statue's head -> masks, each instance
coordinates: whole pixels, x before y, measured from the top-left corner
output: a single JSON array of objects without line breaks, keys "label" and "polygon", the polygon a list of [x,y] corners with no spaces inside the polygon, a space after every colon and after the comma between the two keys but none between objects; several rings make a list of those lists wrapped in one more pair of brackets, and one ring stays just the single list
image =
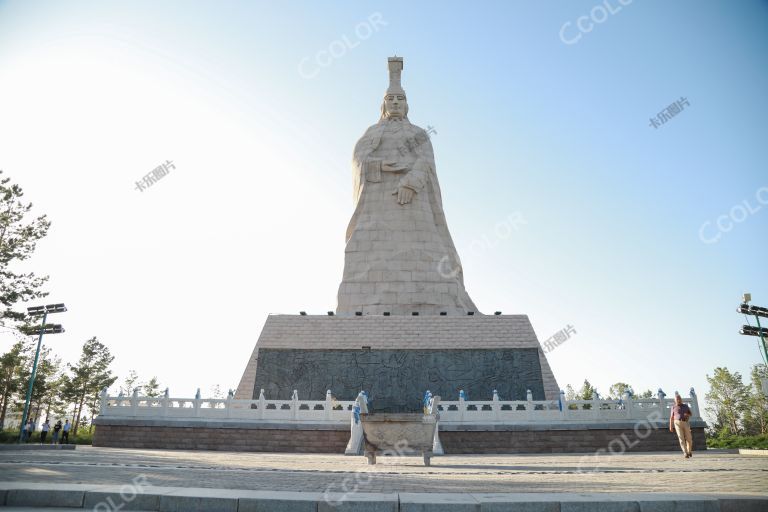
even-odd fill
[{"label": "statue's head", "polygon": [[400,119],[407,118],[408,110],[407,100],[404,93],[387,93],[384,98],[381,109],[381,115],[382,119]]},{"label": "statue's head", "polygon": [[386,92],[381,108],[381,119],[407,119],[408,107],[405,92],[402,88],[401,83],[401,74],[403,67],[403,61],[402,57],[391,57],[388,59],[389,79],[389,86]]}]

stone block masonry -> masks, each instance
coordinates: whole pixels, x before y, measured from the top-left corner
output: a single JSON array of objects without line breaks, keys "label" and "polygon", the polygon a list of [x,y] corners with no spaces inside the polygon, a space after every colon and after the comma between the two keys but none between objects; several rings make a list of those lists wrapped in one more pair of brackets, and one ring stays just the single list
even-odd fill
[{"label": "stone block masonry", "polygon": [[[93,445],[104,447],[269,452],[300,453],[343,453],[350,436],[349,427],[337,425],[257,424],[248,425],[243,422],[234,422],[229,427],[220,422],[191,422],[119,419],[97,419]],[[446,454],[594,453],[599,450],[603,453],[678,451],[677,437],[660,424],[637,431],[630,423],[613,425],[583,425],[542,424],[532,425],[478,425],[464,426],[440,425],[440,437]],[[694,450],[705,450],[704,423],[693,423]]]}]

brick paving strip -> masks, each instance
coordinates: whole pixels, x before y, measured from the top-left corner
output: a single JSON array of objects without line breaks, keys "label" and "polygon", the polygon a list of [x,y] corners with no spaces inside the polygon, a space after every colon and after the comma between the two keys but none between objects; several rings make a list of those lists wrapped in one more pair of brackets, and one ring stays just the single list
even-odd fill
[{"label": "brick paving strip", "polygon": [[[577,455],[497,455],[436,457],[431,468],[424,467],[419,458],[382,458],[376,466],[367,465],[365,458],[336,455],[296,455],[292,454],[118,449],[81,447],[74,451],[0,451],[0,493],[7,506],[33,502],[35,506],[50,506],[51,491],[66,492],[76,505],[93,508],[92,500],[103,495],[98,492],[118,492],[139,475],[149,485],[139,490],[153,510],[280,510],[278,499],[300,499],[284,510],[304,510],[295,506],[306,501],[307,510],[344,510],[357,500],[368,500],[364,509],[357,506],[353,510],[514,510],[508,504],[522,499],[537,505],[518,510],[596,510],[576,507],[595,500],[611,504],[607,510],[748,510],[768,510],[768,457],[725,453],[696,453],[691,461],[671,453],[609,455],[597,457]],[[638,503],[650,500],[660,506],[681,500],[684,492],[687,509],[641,507]],[[739,508],[727,508],[736,503],[721,500],[723,496],[759,496],[760,501],[739,502]],[[270,502],[269,508],[252,505],[262,499]],[[452,500],[438,505],[435,500]],[[208,503],[201,509],[194,503]]]}]

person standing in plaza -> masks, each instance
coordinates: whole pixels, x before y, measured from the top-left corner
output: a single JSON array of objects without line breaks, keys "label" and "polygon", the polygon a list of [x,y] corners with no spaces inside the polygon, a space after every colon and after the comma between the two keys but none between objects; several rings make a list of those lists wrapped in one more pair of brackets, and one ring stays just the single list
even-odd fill
[{"label": "person standing in plaza", "polygon": [[675,395],[675,404],[671,407],[670,422],[670,432],[676,432],[682,450],[686,459],[692,457],[693,444],[689,418],[693,415],[692,414],[690,407],[682,402],[682,398],[677,392]]},{"label": "person standing in plaza", "polygon": [[31,437],[32,429],[32,421],[30,420],[25,424],[23,425],[22,430],[22,442],[28,442]]},{"label": "person standing in plaza", "polygon": [[55,425],[54,425],[52,437],[52,444],[58,444],[59,440],[59,433],[62,428],[62,425],[60,420],[59,419]]},{"label": "person standing in plaza", "polygon": [[62,434],[62,438],[61,443],[63,444],[67,444],[69,439],[68,438],[71,425],[68,420],[65,420],[65,424],[63,425]]},{"label": "person standing in plaza", "polygon": [[41,444],[44,444],[46,440],[47,435],[50,429],[50,425],[48,420],[47,418],[41,428],[41,435],[40,440]]}]

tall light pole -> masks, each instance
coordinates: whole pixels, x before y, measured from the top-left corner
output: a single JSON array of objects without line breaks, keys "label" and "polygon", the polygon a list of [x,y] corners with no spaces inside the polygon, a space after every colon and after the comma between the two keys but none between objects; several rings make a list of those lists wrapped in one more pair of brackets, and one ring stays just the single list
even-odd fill
[{"label": "tall light pole", "polygon": [[[760,318],[768,318],[768,308],[750,305],[751,297],[751,293],[745,293],[743,297],[743,302],[736,311],[745,315],[753,315],[758,326],[743,325],[739,332],[743,335],[756,336],[760,338],[761,357],[762,355],[764,362],[768,367],[768,344],[765,339],[768,338],[768,328],[761,327]],[[768,379],[761,379],[763,393],[768,397]]]},{"label": "tall light pole", "polygon": [[42,316],[42,321],[40,327],[27,330],[28,334],[39,333],[38,341],[32,370],[26,396],[21,425],[19,441],[23,441],[23,436],[24,428],[27,422],[31,398],[41,346],[43,334],[48,334],[63,333],[64,331],[61,325],[55,324],[46,325],[47,314],[64,312],[67,311],[66,306],[62,303],[27,308],[29,316],[33,317]]}]

